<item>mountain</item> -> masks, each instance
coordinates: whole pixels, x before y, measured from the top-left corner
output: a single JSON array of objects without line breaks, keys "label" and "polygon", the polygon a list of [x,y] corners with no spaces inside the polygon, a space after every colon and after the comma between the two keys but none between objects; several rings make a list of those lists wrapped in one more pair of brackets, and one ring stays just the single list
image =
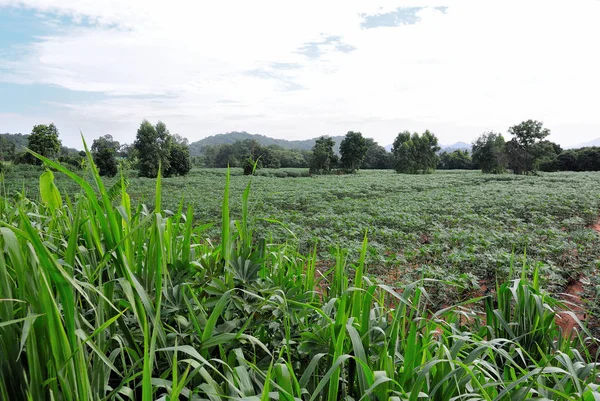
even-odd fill
[{"label": "mountain", "polygon": [[595,147],[600,147],[600,137],[591,141],[579,144],[573,147],[574,148],[590,147],[597,146]]},{"label": "mountain", "polygon": [[444,152],[445,151],[450,153],[456,150],[471,150],[472,145],[464,142],[457,142],[451,145],[443,145],[441,146],[442,150],[440,151]]},{"label": "mountain", "polygon": [[[214,146],[226,144],[233,144],[234,142],[249,139],[253,139],[263,146],[276,145],[286,149],[305,150],[311,150],[315,143],[315,141],[320,137],[304,140],[289,140],[273,138],[258,134],[251,134],[244,131],[239,132],[231,132],[207,137],[192,143],[189,146],[191,156],[197,156],[202,154],[202,148],[206,146]],[[344,136],[334,136],[333,139],[336,143],[334,151],[339,152],[339,144],[344,138]]]}]

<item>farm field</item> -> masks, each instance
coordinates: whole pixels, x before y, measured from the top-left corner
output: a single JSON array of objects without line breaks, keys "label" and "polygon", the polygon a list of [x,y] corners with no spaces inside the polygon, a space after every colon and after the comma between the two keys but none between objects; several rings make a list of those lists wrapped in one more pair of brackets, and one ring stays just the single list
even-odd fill
[{"label": "farm field", "polygon": [[[516,263],[541,264],[540,268],[545,287],[557,293],[581,276],[585,276],[600,263],[600,236],[593,228],[600,216],[600,173],[542,173],[538,176],[492,175],[473,171],[449,171],[426,175],[400,175],[388,170],[364,170],[355,175],[300,177],[307,172],[302,169],[264,169],[252,178],[252,195],[250,202],[251,223],[259,234],[271,242],[295,245],[299,251],[308,253],[317,245],[319,260],[326,266],[334,261],[337,246],[347,251],[351,257],[356,257],[366,231],[369,242],[367,257],[373,273],[386,283],[410,282],[423,277],[455,282],[463,287],[436,286],[431,288],[440,304],[459,301],[461,296],[493,283],[497,276],[506,277],[512,257]],[[216,241],[220,232],[221,205],[227,169],[194,169],[187,177],[162,178],[162,208],[175,212],[182,202],[193,209],[195,225],[215,224],[202,234]],[[29,168],[6,176],[4,186],[8,194],[22,191],[35,200],[39,195],[38,179],[41,170]],[[127,179],[132,205],[146,204],[151,209],[154,205],[155,179],[137,178],[131,171]],[[231,212],[234,219],[240,217],[242,193],[250,178],[243,175],[241,169],[231,169]],[[77,185],[60,173],[55,179],[61,192],[74,195],[78,192]],[[117,178],[105,180],[108,188],[118,182]]]},{"label": "farm field", "polygon": [[411,176],[385,171],[361,171],[356,175],[306,177],[292,169],[283,179],[283,171],[264,171],[252,178],[224,170],[193,170],[187,177],[153,180],[127,176],[127,186],[117,179],[103,180],[89,173],[84,179],[55,172],[55,180],[38,168],[9,172],[2,182],[0,251],[0,399],[212,400],[407,400],[428,399],[519,400],[523,399],[598,400],[597,344],[585,327],[572,334],[560,327],[557,311],[571,308],[559,294],[576,283],[583,288],[573,309],[594,331],[600,237],[595,228],[600,208],[600,173],[556,173],[524,177],[460,171]]}]

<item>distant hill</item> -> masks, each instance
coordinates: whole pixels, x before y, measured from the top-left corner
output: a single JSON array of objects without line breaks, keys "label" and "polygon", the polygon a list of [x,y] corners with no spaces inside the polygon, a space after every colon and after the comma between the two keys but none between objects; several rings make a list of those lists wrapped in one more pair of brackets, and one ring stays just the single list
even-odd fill
[{"label": "distant hill", "polygon": [[600,137],[591,141],[579,144],[578,145],[573,147],[574,148],[590,147],[597,146],[595,147],[600,147]]},{"label": "distant hill", "polygon": [[464,142],[457,142],[451,145],[443,145],[441,146],[442,150],[440,151],[444,152],[445,151],[450,153],[456,150],[466,150],[470,151],[472,147],[472,145]]},{"label": "distant hill", "polygon": [[[315,141],[320,137],[304,140],[289,140],[273,138],[258,134],[251,134],[242,130],[241,132],[231,132],[207,137],[192,143],[189,146],[191,156],[197,156],[202,154],[202,148],[206,146],[213,146],[227,144],[232,144],[237,141],[249,139],[253,139],[264,146],[276,145],[286,149],[307,150],[311,150],[315,143]],[[335,150],[337,153],[339,150],[339,144],[344,138],[344,136],[334,136],[333,139],[336,143]]]},{"label": "distant hill", "polygon": [[5,134],[0,134],[0,138],[1,137],[15,144],[15,153],[18,153],[24,151],[26,146],[28,145],[28,140],[29,134],[19,134],[21,133],[16,134],[4,133]]}]

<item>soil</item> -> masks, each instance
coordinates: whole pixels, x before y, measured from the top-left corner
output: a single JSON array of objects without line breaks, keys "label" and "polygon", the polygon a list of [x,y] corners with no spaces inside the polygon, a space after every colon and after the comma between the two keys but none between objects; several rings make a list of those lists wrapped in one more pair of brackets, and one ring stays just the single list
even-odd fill
[{"label": "soil", "polygon": [[[562,297],[569,311],[573,313],[581,322],[585,323],[587,318],[586,312],[582,298],[584,294],[584,286],[582,280],[582,275],[568,284]],[[558,312],[557,323],[563,330],[564,335],[573,335],[575,334],[574,330],[578,328],[579,325],[574,317],[570,314],[564,311]],[[591,226],[592,229],[600,233],[600,219],[597,223]]]},{"label": "soil", "polygon": [[[584,293],[584,288],[580,276],[577,279],[572,281],[566,288],[562,298],[566,304],[567,309],[575,315],[581,322],[585,322],[586,318],[585,309],[583,305],[582,297]],[[557,313],[557,323],[562,329],[564,334],[568,336],[573,336],[575,333],[575,329],[579,328],[579,325],[574,317],[570,314],[564,311],[562,311]]]}]

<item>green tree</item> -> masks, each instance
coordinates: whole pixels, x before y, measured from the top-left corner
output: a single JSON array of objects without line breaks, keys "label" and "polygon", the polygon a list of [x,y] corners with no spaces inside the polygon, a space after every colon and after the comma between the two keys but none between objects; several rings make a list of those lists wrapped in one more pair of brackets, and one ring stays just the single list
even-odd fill
[{"label": "green tree", "polygon": [[155,178],[158,174],[159,165],[161,165],[163,174],[169,171],[170,167],[169,157],[171,151],[172,139],[167,129],[165,124],[159,121],[155,127],[145,119],[138,129],[134,146],[138,159],[138,163],[139,175],[143,177]]},{"label": "green tree", "polygon": [[562,151],[562,149],[559,144],[547,140],[543,140],[533,144],[531,148],[531,155],[533,162],[533,166],[534,170],[541,169],[541,166],[546,166],[552,163]]},{"label": "green tree", "polygon": [[529,171],[527,165],[528,167],[528,158],[525,150],[519,143],[516,138],[514,138],[507,142],[506,141],[505,152],[507,159],[507,164],[509,169],[515,174],[525,174]]},{"label": "green tree", "polygon": [[473,163],[475,167],[481,169],[483,173],[501,174],[506,172],[507,163],[506,148],[506,143],[504,137],[500,134],[492,132],[488,132],[481,135],[478,139],[473,142],[471,155]]},{"label": "green tree", "polygon": [[108,134],[94,140],[91,148],[94,161],[98,169],[101,176],[114,177],[117,173],[118,169],[118,165],[116,157],[120,146],[119,142],[114,140],[112,136]]},{"label": "green tree", "polygon": [[14,160],[15,155],[16,144],[5,136],[0,136],[0,161]]},{"label": "green tree", "polygon": [[367,145],[365,139],[360,132],[349,131],[344,139],[340,142],[341,167],[350,172],[355,172],[359,168],[367,153]]},{"label": "green tree", "polygon": [[[513,157],[517,158],[511,163],[514,165],[523,166],[523,168],[519,169],[519,173],[528,173],[534,170],[534,158],[531,152],[535,143],[544,139],[550,135],[550,130],[543,127],[543,122],[532,120],[527,120],[517,125],[510,127],[508,131],[513,137],[514,142],[509,146],[511,147],[510,152],[506,151],[510,158]],[[517,145],[520,149],[516,149]]]},{"label": "green tree", "polygon": [[456,170],[460,169],[465,170],[469,170],[473,168],[472,158],[468,150],[462,150],[458,149],[451,152],[447,152],[445,151],[440,154],[439,157],[438,169],[447,170]]},{"label": "green tree", "polygon": [[188,140],[176,134],[172,138],[169,157],[169,165],[167,170],[165,176],[177,175],[182,176],[188,174],[192,167],[189,149]]},{"label": "green tree", "polygon": [[312,156],[309,165],[309,172],[312,174],[328,174],[332,168],[335,168],[338,162],[338,158],[333,149],[335,145],[335,141],[329,137],[323,136],[316,140],[315,144],[312,150]]},{"label": "green tree", "polygon": [[385,148],[381,146],[371,138],[366,138],[365,141],[367,149],[364,160],[361,164],[360,169],[387,169],[393,167],[393,156],[391,153],[387,152]]},{"label": "green tree", "polygon": [[[55,158],[61,149],[61,142],[59,138],[59,133],[55,125],[52,123],[48,125],[35,125],[33,128],[31,133],[28,138],[28,148],[33,151],[42,155],[48,158]],[[30,158],[32,164],[40,164],[41,162],[35,157]]]},{"label": "green tree", "polygon": [[392,152],[394,155],[396,172],[401,173],[415,174],[424,173],[431,173],[436,169],[438,162],[438,158],[437,153],[440,149],[437,138],[434,134],[427,130],[421,135],[415,133],[411,135],[407,130],[399,134],[394,141]]}]

